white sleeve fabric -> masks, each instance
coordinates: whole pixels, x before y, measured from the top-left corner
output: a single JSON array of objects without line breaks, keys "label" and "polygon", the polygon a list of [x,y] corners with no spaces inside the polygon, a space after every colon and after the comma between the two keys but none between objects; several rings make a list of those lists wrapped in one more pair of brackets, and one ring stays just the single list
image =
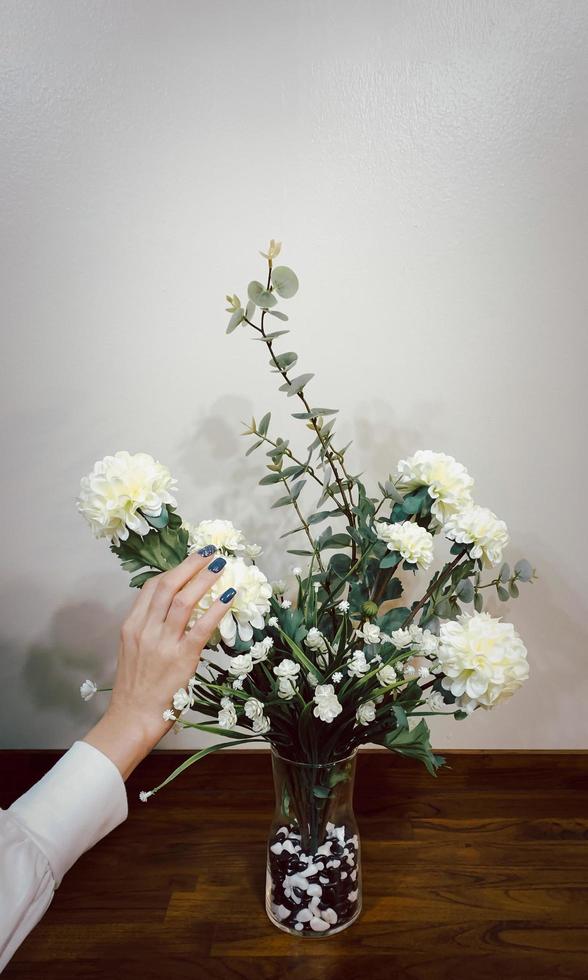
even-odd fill
[{"label": "white sleeve fabric", "polygon": [[76,742],[45,776],[5,811],[0,810],[0,972],[26,936],[42,917],[64,875],[80,856],[127,818],[128,808],[124,783],[116,766],[99,750],[85,742]]}]

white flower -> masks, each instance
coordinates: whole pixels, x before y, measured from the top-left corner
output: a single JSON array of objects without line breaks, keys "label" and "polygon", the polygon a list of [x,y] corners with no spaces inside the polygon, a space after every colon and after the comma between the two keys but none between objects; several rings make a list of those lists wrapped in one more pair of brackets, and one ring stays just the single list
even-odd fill
[{"label": "white flower", "polygon": [[294,566],[291,570],[293,575],[296,577],[301,577],[302,573],[302,569],[298,566]]},{"label": "white flower", "polygon": [[250,698],[245,702],[244,709],[246,715],[252,722],[253,731],[258,734],[262,734],[268,731],[270,726],[270,722],[264,715],[262,702],[255,698]]},{"label": "white flower", "polygon": [[257,663],[267,660],[270,649],[274,646],[274,640],[270,637],[264,637],[262,640],[257,642],[252,645],[249,652],[254,662]]},{"label": "white flower", "polygon": [[431,512],[439,523],[444,523],[454,511],[461,510],[471,502],[471,490],[474,482],[463,465],[456,462],[454,458],[448,455],[427,450],[419,450],[411,458],[398,462],[399,487],[410,491],[421,486],[426,486],[433,501]]},{"label": "white flower", "polygon": [[472,505],[457,513],[451,515],[444,526],[443,531],[448,538],[460,544],[473,545],[469,549],[470,556],[475,559],[482,559],[485,565],[495,565],[502,562],[503,548],[507,546],[509,539],[507,527],[504,521],[498,519],[494,513],[488,509],[477,505]]},{"label": "white flower", "polygon": [[229,673],[234,676],[248,675],[254,667],[251,652],[246,653],[231,657],[228,668]]},{"label": "white flower", "polygon": [[428,699],[428,704],[431,710],[437,711],[441,711],[445,710],[447,706],[444,701],[442,694],[438,691],[433,691],[430,695]]},{"label": "white flower", "polygon": [[153,791],[142,791],[139,793],[139,797],[140,801],[144,803],[148,801],[149,798],[153,795]]},{"label": "white flower", "polygon": [[251,560],[258,558],[263,552],[262,547],[256,544],[251,544],[247,543],[241,549],[245,557],[249,558]]},{"label": "white flower", "polygon": [[421,643],[423,635],[423,630],[418,626],[412,624],[406,629],[398,629],[392,632],[391,638],[395,646],[399,649],[411,646],[416,647]]},{"label": "white flower", "polygon": [[418,674],[421,679],[426,679],[429,675],[429,670],[428,666],[424,665],[422,665],[418,667]]},{"label": "white flower", "polygon": [[356,630],[356,636],[364,639],[365,642],[369,644],[379,644],[381,641],[381,631],[378,625],[366,622],[361,629]]},{"label": "white flower", "polygon": [[92,472],[81,480],[77,508],[89,524],[95,536],[109,538],[116,545],[128,538],[130,529],[142,536],[147,535],[151,528],[144,516],[158,517],[165,505],[176,506],[176,500],[172,493],[176,488],[176,484],[167,468],[145,453],[130,454],[125,451],[120,451],[95,463]]},{"label": "white flower", "polygon": [[445,676],[442,683],[464,706],[473,707],[479,704],[487,709],[513,694],[530,675],[525,646],[511,624],[502,622],[486,613],[469,615],[463,614],[455,621],[443,623],[441,627],[438,657]]},{"label": "white flower", "polygon": [[358,723],[363,726],[366,726],[375,720],[376,714],[376,706],[374,700],[369,700],[359,706],[356,713],[356,719]]},{"label": "white flower", "polygon": [[273,616],[269,618],[268,617],[267,624],[268,626],[273,628],[278,627],[279,623],[278,618],[274,616]]},{"label": "white flower", "polygon": [[310,687],[314,689],[318,683],[318,679],[314,673],[308,671],[307,677],[307,681]]},{"label": "white flower", "polygon": [[417,668],[413,664],[407,663],[403,667],[403,674],[405,678],[411,678],[417,675]]},{"label": "white flower", "polygon": [[320,590],[321,586],[320,582],[317,582],[313,583],[313,588],[316,594]]},{"label": "white flower", "polygon": [[350,677],[360,677],[369,671],[369,666],[366,660],[364,651],[360,650],[355,650],[348,662],[348,673]]},{"label": "white flower", "polygon": [[218,550],[228,552],[234,552],[243,550],[246,544],[243,532],[235,528],[231,521],[219,519],[205,520],[196,525],[184,524],[189,533],[189,550],[192,552],[210,544],[215,545]]},{"label": "white flower", "polygon": [[311,627],[308,632],[304,640],[304,644],[311,650],[326,653],[328,648],[323,635],[319,629],[315,627]]},{"label": "white flower", "polygon": [[287,610],[288,609],[292,606],[292,602],[290,600],[283,598],[280,603],[280,604],[282,608]]},{"label": "white flower", "polygon": [[285,581],[281,580],[277,580],[272,583],[272,591],[274,595],[282,595],[286,589],[286,585]]},{"label": "white flower", "polygon": [[381,669],[377,673],[377,678],[381,686],[386,687],[394,683],[397,678],[396,670],[392,664],[384,664]]},{"label": "white flower", "polygon": [[344,600],[339,603],[337,607],[340,612],[344,613],[348,612],[350,607],[350,603],[346,600]]},{"label": "white flower", "polygon": [[234,706],[229,697],[223,697],[220,702],[221,708],[218,713],[218,725],[222,728],[232,728],[237,722],[237,714]]},{"label": "white flower", "polygon": [[334,683],[340,683],[343,678],[343,674],[339,671],[336,671],[336,672],[332,674],[331,679]]},{"label": "white flower", "polygon": [[341,713],[343,709],[334,691],[334,686],[331,684],[318,685],[315,689],[314,696],[315,707],[313,711],[314,716],[329,724]]},{"label": "white flower", "polygon": [[291,659],[284,659],[277,665],[273,669],[274,674],[278,677],[278,696],[284,700],[292,698],[296,691],[296,686],[301,666]]},{"label": "white flower", "polygon": [[237,677],[232,683],[232,688],[235,690],[242,690],[244,682],[248,676],[246,674],[242,674]]},{"label": "white flower", "polygon": [[85,701],[89,701],[97,692],[97,686],[91,679],[86,679],[80,686],[80,694],[81,698]]},{"label": "white flower", "polygon": [[172,701],[174,709],[181,712],[189,708],[193,702],[193,698],[183,687],[174,694]]},{"label": "white flower", "polygon": [[240,639],[248,643],[252,638],[254,629],[262,629],[264,625],[264,618],[270,607],[271,587],[266,577],[257,566],[247,564],[242,557],[227,556],[225,568],[216,578],[212,588],[199,602],[191,619],[191,623],[201,616],[226,589],[235,588],[236,596],[219,625],[220,636],[228,646],[234,646],[238,631]]},{"label": "white flower", "polygon": [[434,634],[428,629],[424,629],[421,640],[418,644],[419,651],[425,656],[429,656],[436,655],[439,645],[439,637]]},{"label": "white flower", "polygon": [[176,721],[176,716],[171,709],[166,709],[162,715],[163,720],[167,722],[170,721]]},{"label": "white flower", "polygon": [[386,543],[388,550],[398,552],[405,561],[422,569],[428,568],[433,559],[433,536],[424,528],[410,521],[405,521],[400,523],[390,524],[383,522],[375,522],[374,529],[378,538]]}]

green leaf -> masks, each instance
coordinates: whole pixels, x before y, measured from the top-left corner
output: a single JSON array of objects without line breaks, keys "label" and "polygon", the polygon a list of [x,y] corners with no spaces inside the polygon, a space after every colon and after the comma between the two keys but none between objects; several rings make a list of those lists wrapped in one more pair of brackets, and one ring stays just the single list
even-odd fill
[{"label": "green leaf", "polygon": [[255,304],[250,300],[247,304],[245,311],[245,315],[248,320],[251,320],[254,314],[255,310]]},{"label": "green leaf", "polygon": [[500,601],[504,602],[508,601],[509,597],[509,591],[501,585],[497,585],[497,591],[498,597]]},{"label": "green leaf", "polygon": [[290,298],[294,296],[298,290],[299,286],[298,278],[291,268],[285,266],[277,266],[272,269],[271,276],[272,285],[278,294],[283,298]]},{"label": "green leaf", "polygon": [[315,375],[311,373],[307,373],[299,376],[291,381],[286,383],[279,388],[280,391],[285,391],[289,397],[290,397],[300,392]]},{"label": "green leaf", "polygon": [[385,555],[380,562],[380,567],[384,569],[393,567],[397,565],[401,559],[401,554],[397,551],[390,551]]},{"label": "green leaf", "polygon": [[431,747],[429,728],[422,718],[417,726],[411,730],[404,728],[394,730],[385,734],[383,738],[378,741],[389,749],[402,755],[418,759],[423,763],[431,775],[435,775],[438,768],[443,765],[445,760],[441,757],[434,754]]},{"label": "green leaf", "polygon": [[307,520],[308,525],[311,526],[317,524],[330,517],[335,515],[339,512],[327,511],[320,511],[311,515]]},{"label": "green leaf", "polygon": [[[269,344],[273,340],[290,332],[289,330],[279,330],[273,332],[267,333],[263,336],[252,338],[263,343]],[[273,311],[268,311],[271,313]]]},{"label": "green leaf", "polygon": [[259,485],[270,485],[275,484],[281,482],[281,477],[280,473],[274,472],[265,476],[259,481]]},{"label": "green leaf", "polygon": [[149,525],[155,529],[160,530],[167,526],[169,518],[167,507],[163,506],[158,516],[149,516],[142,511],[141,512],[145,519],[149,524]]},{"label": "green leaf", "polygon": [[233,332],[240,324],[244,318],[245,312],[242,307],[238,309],[238,310],[234,312],[229,321],[228,325],[226,329],[226,333],[229,334]]},{"label": "green leaf", "polygon": [[263,440],[260,440],[256,442],[250,447],[249,447],[245,454],[247,456],[251,454],[252,453],[263,444]]},{"label": "green leaf", "polygon": [[323,786],[313,786],[313,795],[317,798],[327,799],[330,795],[330,788]]},{"label": "green leaf", "polygon": [[338,413],[339,409],[312,408],[309,412],[292,413],[293,418],[304,420],[308,420],[316,418],[320,416],[330,416]]},{"label": "green leaf", "polygon": [[265,289],[261,283],[257,281],[253,281],[249,283],[248,290],[248,298],[258,307],[264,309],[268,309],[276,305],[277,301],[275,296],[270,291]]},{"label": "green leaf", "polygon": [[477,613],[482,612],[484,607],[483,597],[480,592],[476,592],[474,599],[474,608]]},{"label": "green leaf", "polygon": [[453,715],[454,719],[459,721],[464,720],[468,718],[468,713],[462,710],[456,710]]},{"label": "green leaf", "polygon": [[528,582],[532,580],[534,571],[530,563],[525,559],[521,559],[515,564],[514,569],[516,575],[522,582]]},{"label": "green leaf", "polygon": [[511,598],[518,598],[520,594],[518,587],[515,581],[511,581],[509,584],[509,590]]},{"label": "green leaf", "polygon": [[404,729],[408,728],[408,718],[405,711],[400,704],[394,704],[392,708],[392,712],[396,720],[396,724],[398,729]]},{"label": "green leaf", "polygon": [[292,503],[292,499],[290,495],[281,497],[277,500],[271,505],[271,509],[275,509]]},{"label": "green leaf", "polygon": [[287,370],[294,366],[298,359],[298,355],[294,352],[286,352],[275,356],[275,361],[270,359],[270,366],[271,366],[282,371]]},{"label": "green leaf", "polygon": [[271,417],[271,412],[267,412],[263,417],[257,427],[259,434],[265,436],[267,433]]},{"label": "green leaf", "polygon": [[470,579],[463,579],[457,584],[456,593],[461,602],[470,603],[474,600],[474,586]]},{"label": "green leaf", "polygon": [[273,316],[277,318],[282,321],[288,321],[288,316],[282,312],[280,311],[274,310],[270,310],[269,313]]},{"label": "green leaf", "polygon": [[502,564],[499,574],[499,578],[501,582],[507,582],[510,578],[511,573],[510,572],[510,565],[506,562]]},{"label": "green leaf", "polygon": [[141,588],[147,580],[151,578],[156,575],[161,574],[160,570],[149,570],[135,576],[130,580],[129,585],[132,588]]}]

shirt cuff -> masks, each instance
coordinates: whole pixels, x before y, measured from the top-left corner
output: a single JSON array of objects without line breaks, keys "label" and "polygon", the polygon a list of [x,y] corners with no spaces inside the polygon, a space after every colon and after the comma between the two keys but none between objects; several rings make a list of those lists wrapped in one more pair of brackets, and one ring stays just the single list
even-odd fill
[{"label": "shirt cuff", "polygon": [[120,772],[111,760],[96,748],[85,742],[77,741],[45,776],[11,806],[8,811],[25,830],[47,857],[52,869],[57,887],[65,874],[80,856],[126,819],[128,812],[126,791]]}]

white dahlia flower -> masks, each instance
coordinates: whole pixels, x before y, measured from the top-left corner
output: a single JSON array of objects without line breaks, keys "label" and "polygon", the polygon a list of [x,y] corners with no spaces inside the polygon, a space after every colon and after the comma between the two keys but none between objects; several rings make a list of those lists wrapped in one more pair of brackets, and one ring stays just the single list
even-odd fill
[{"label": "white dahlia flower", "polygon": [[444,534],[450,539],[457,543],[471,545],[469,553],[472,558],[481,559],[487,565],[495,565],[502,562],[503,550],[509,542],[509,535],[505,522],[498,519],[494,513],[488,509],[477,505],[471,505],[464,509],[450,516],[443,528]]},{"label": "white dahlia flower", "polygon": [[382,522],[376,522],[374,528],[378,538],[386,543],[389,551],[398,551],[403,559],[411,564],[417,565],[421,569],[427,569],[433,560],[433,536],[424,528],[410,521],[406,521],[393,524]]},{"label": "white dahlia flower", "polygon": [[314,716],[329,724],[342,712],[343,708],[338,699],[335,693],[333,684],[325,684],[323,685],[317,685],[314,691],[314,697],[315,707],[313,711]]},{"label": "white dahlia flower", "polygon": [[235,528],[231,521],[218,519],[214,520],[205,520],[196,525],[184,523],[184,527],[189,531],[189,553],[197,550],[209,544],[215,545],[219,551],[234,553],[245,549],[246,544],[243,532]]},{"label": "white dahlia flower", "polygon": [[457,510],[461,510],[471,502],[471,490],[474,482],[463,465],[459,463],[451,456],[426,450],[419,450],[411,457],[398,463],[399,489],[413,490],[421,486],[427,486],[433,502],[431,512],[438,522],[442,523]]},{"label": "white dahlia flower", "polygon": [[191,625],[229,588],[236,589],[236,596],[219,625],[220,636],[228,646],[234,646],[238,631],[240,639],[248,643],[252,638],[254,629],[264,629],[264,617],[270,609],[271,586],[263,573],[256,565],[248,565],[243,558],[227,556],[226,565],[215,581],[211,589],[199,602],[191,619]]},{"label": "white dahlia flower", "polygon": [[357,723],[365,727],[375,720],[376,714],[376,705],[373,700],[369,700],[359,706],[356,712],[356,717]]},{"label": "white dahlia flower", "polygon": [[484,612],[477,614],[463,614],[456,620],[441,624],[438,658],[444,677],[442,683],[444,688],[449,690],[467,710],[479,705],[489,708],[513,694],[529,676],[526,648],[512,625],[495,618]]},{"label": "white dahlia flower", "polygon": [[130,454],[126,451],[119,451],[96,462],[90,474],[81,480],[77,508],[90,526],[95,537],[106,537],[116,545],[127,539],[130,530],[142,536],[148,534],[151,528],[144,516],[155,517],[159,516],[165,504],[176,507],[176,500],[172,493],[176,488],[176,483],[167,468],[145,453]]}]

